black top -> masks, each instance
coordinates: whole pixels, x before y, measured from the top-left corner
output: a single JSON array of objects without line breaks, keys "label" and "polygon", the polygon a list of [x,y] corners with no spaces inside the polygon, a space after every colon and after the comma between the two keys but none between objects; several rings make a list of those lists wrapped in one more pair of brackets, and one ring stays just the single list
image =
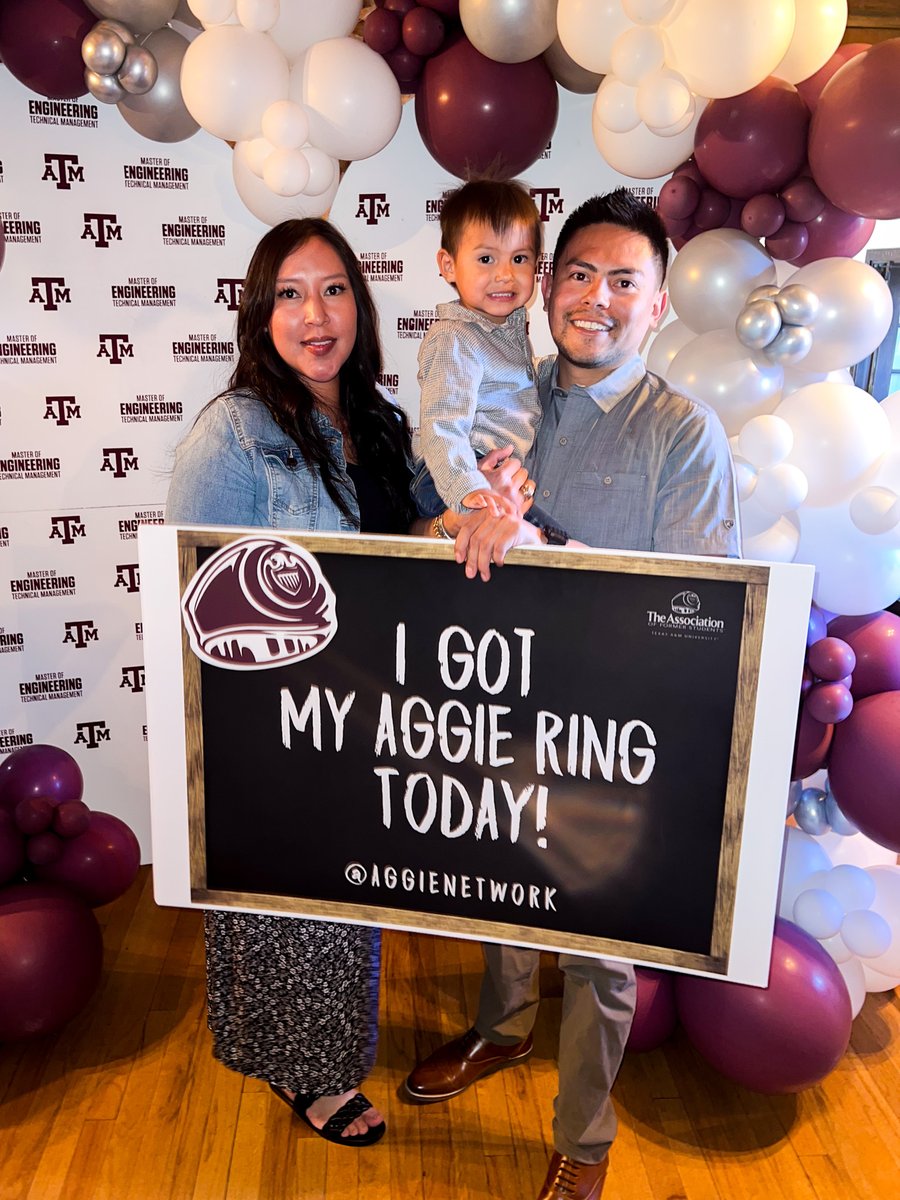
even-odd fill
[{"label": "black top", "polygon": [[[361,464],[347,463],[347,471],[355,487],[360,515],[360,531],[364,533],[389,534],[405,534],[409,532],[409,518],[373,472]],[[401,487],[408,487],[408,477],[397,483]]]}]

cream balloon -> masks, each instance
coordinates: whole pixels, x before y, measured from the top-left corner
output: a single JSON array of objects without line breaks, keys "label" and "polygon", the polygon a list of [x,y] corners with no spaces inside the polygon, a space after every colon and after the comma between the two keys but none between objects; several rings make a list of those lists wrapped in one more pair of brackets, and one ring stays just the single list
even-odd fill
[{"label": "cream balloon", "polygon": [[304,194],[313,197],[323,194],[336,185],[340,177],[340,166],[338,161],[316,147],[307,144],[303,148],[310,170],[309,178],[304,189]]},{"label": "cream balloon", "polygon": [[875,886],[875,897],[872,903],[872,910],[883,918],[891,930],[892,936],[890,947],[878,956],[868,960],[868,964],[872,969],[887,975],[900,975],[900,867],[893,865],[877,865],[870,869],[869,874]]},{"label": "cream balloon", "polygon": [[665,62],[665,48],[662,37],[656,29],[646,26],[635,26],[623,31],[617,38],[612,47],[610,56],[611,72],[625,83],[636,87],[646,76],[662,69]]},{"label": "cream balloon", "polygon": [[351,38],[333,38],[316,44],[309,49],[291,71],[290,98],[304,107],[309,118],[309,140],[331,157],[348,160],[363,159],[375,154],[391,141],[399,125],[402,102],[396,78],[384,59],[361,41]]},{"label": "cream balloon", "polygon": [[889,976],[874,970],[869,966],[867,960],[859,960],[861,965],[866,985],[867,993],[877,994],[895,990],[900,984],[900,972],[893,976]]},{"label": "cream balloon", "polygon": [[719,229],[705,232],[691,239],[676,256],[669,273],[669,290],[671,303],[678,317],[698,333],[721,328],[732,330],[749,293],[760,286],[775,281],[774,262],[757,240],[738,230]]},{"label": "cream balloon", "polygon": [[749,499],[755,490],[757,475],[755,470],[750,463],[734,455],[733,460],[737,493],[740,503]]},{"label": "cream balloon", "polygon": [[246,29],[257,32],[265,32],[271,29],[278,18],[281,6],[279,0],[236,0],[235,13],[241,25]]},{"label": "cream balloon", "polygon": [[623,11],[620,0],[559,0],[557,11],[557,26],[559,39],[564,49],[574,61],[589,71],[605,75],[611,72],[611,56],[612,48],[618,36],[633,25]]},{"label": "cream balloon", "polygon": [[668,65],[683,74],[693,92],[708,98],[724,98],[738,95],[753,88],[770,74],[785,55],[793,34],[795,9],[793,0],[691,0],[665,26]]},{"label": "cream balloon", "polygon": [[790,286],[802,285],[814,293],[819,302],[818,309],[807,327],[813,335],[812,346],[803,361],[803,369],[811,371],[829,371],[855,364],[874,351],[884,339],[893,319],[893,302],[888,284],[875,269],[863,262],[851,258],[836,257],[820,260],[803,267],[790,277]]},{"label": "cream balloon", "polygon": [[288,96],[289,70],[285,57],[267,34],[251,32],[238,25],[218,25],[206,30],[189,45],[182,64],[181,85],[185,105],[196,121],[213,135],[229,141],[240,141],[256,136],[259,131],[263,114],[270,105]]},{"label": "cream balloon", "polygon": [[653,25],[663,20],[671,11],[675,4],[675,0],[621,0],[623,11],[628,18],[637,24],[646,25]]},{"label": "cream balloon", "polygon": [[360,15],[360,0],[282,0],[279,18],[268,31],[269,35],[284,53],[290,64],[294,64],[307,49],[320,41],[348,36],[355,27]]},{"label": "cream balloon", "polygon": [[244,143],[238,143],[232,157],[232,170],[235,187],[241,200],[249,211],[263,223],[272,226],[289,219],[322,216],[326,215],[333,201],[339,182],[337,177],[330,188],[318,196],[312,197],[305,194],[289,197],[278,196],[257,177],[246,163],[243,149]]},{"label": "cream balloon", "polygon": [[671,363],[667,378],[673,386],[707,403],[716,411],[728,435],[736,435],[751,418],[773,411],[779,400],[782,381],[781,367],[767,364],[750,354],[730,330],[717,329],[699,335],[680,350]]},{"label": "cream balloon", "polygon": [[482,54],[492,60],[505,63],[521,63],[542,54],[556,38],[556,0],[459,0],[459,16],[465,33],[472,45]]},{"label": "cream balloon", "polygon": [[264,162],[262,177],[265,185],[278,195],[285,197],[292,197],[302,193],[308,182],[310,171],[308,162],[303,151],[295,148],[279,148],[274,149]]},{"label": "cream balloon", "polygon": [[290,100],[279,100],[267,108],[262,117],[261,127],[263,136],[274,146],[287,149],[297,149],[307,141],[309,134],[309,121],[307,115],[301,106]]},{"label": "cream balloon", "polygon": [[242,161],[258,178],[263,178],[264,167],[266,160],[276,147],[263,136],[243,141],[237,144],[241,147]]},{"label": "cream balloon", "polygon": [[873,535],[881,534],[889,532],[900,524],[900,497],[891,489],[879,486],[872,486],[860,490],[852,497],[849,507],[849,514],[853,523],[861,532]]},{"label": "cream balloon", "polygon": [[845,503],[828,507],[814,507],[806,505],[799,510],[800,538],[795,561],[815,564],[816,569],[814,600],[821,608],[847,615],[867,614],[886,608],[900,595],[900,533],[896,531],[877,537],[863,534],[852,524]]},{"label": "cream balloon", "polygon": [[840,44],[847,26],[848,14],[848,0],[794,0],[796,12],[793,35],[785,55],[770,73],[793,84],[806,80],[822,67],[831,57]]},{"label": "cream balloon", "polygon": [[783,514],[770,527],[754,535],[743,535],[742,546],[744,557],[769,562],[790,562],[794,561],[799,541],[799,529],[789,516]]},{"label": "cream balloon", "polygon": [[237,23],[237,17],[235,11],[235,0],[188,0],[188,6],[204,28],[227,23]]},{"label": "cream balloon", "polygon": [[801,470],[789,463],[782,462],[758,471],[755,498],[759,505],[778,516],[782,516],[799,508],[803,503],[808,493],[808,480]]},{"label": "cream balloon", "polygon": [[597,120],[608,130],[619,133],[625,133],[635,129],[641,120],[637,110],[637,89],[628,85],[614,75],[607,75],[598,89],[593,110]]},{"label": "cream balloon", "polygon": [[753,418],[747,422],[739,432],[738,445],[740,454],[757,469],[771,467],[783,461],[790,452],[793,444],[793,432],[789,423],[782,418],[771,414],[766,414]]},{"label": "cream balloon", "polygon": [[851,1019],[855,1019],[861,1011],[867,995],[866,978],[861,961],[857,958],[853,957],[837,965],[846,986],[850,1001]]},{"label": "cream balloon", "polygon": [[648,370],[666,379],[669,367],[676,354],[696,336],[682,321],[676,318],[671,320],[653,337],[645,356]]},{"label": "cream balloon", "polygon": [[695,112],[695,100],[682,75],[665,68],[642,78],[637,90],[637,108],[639,116],[649,128],[663,136],[670,136],[666,131],[680,132],[679,126],[687,119],[689,123]]},{"label": "cream balloon", "polygon": [[794,392],[777,407],[776,415],[788,422],[793,432],[793,445],[786,460],[803,471],[809,482],[808,506],[828,506],[847,502],[883,458],[891,439],[889,420],[873,397],[860,389],[843,384],[819,383]]},{"label": "cream balloon", "polygon": [[672,171],[692,154],[695,132],[705,104],[700,103],[693,118],[685,128],[667,136],[656,133],[642,123],[626,133],[618,133],[606,128],[598,117],[595,106],[592,121],[595,144],[608,165],[621,174],[637,179],[657,179]]}]

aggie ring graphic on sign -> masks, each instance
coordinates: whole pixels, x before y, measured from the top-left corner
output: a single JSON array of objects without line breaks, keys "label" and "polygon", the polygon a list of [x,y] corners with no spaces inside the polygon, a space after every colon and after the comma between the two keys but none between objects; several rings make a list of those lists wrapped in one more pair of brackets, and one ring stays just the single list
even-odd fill
[{"label": "aggie ring graphic on sign", "polygon": [[182,601],[183,616],[193,652],[202,660],[214,666],[235,670],[261,670],[296,662],[315,655],[325,647],[337,630],[335,595],[314,557],[298,546],[274,537],[252,536],[234,541],[211,556],[198,570],[185,591]]}]

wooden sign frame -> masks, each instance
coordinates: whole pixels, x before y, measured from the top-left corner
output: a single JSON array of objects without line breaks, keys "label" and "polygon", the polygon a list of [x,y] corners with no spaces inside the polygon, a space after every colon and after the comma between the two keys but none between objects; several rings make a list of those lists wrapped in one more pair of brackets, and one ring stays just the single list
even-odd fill
[{"label": "wooden sign frame", "polygon": [[[319,556],[340,555],[342,560],[409,559],[426,563],[453,560],[452,546],[429,539],[328,535],[253,530],[144,527],[140,534],[156,887],[159,903],[268,912],[381,925],[629,960],[759,984],[765,983],[774,915],[783,822],[813,568],[732,560],[570,550],[514,551],[502,571],[509,580],[520,567],[557,572],[553,585],[563,589],[570,572],[683,581],[735,583],[743,587],[742,621],[718,861],[714,918],[709,946],[701,952],[517,923],[406,908],[211,886],[208,877],[206,769],[203,735],[203,672],[181,617],[181,598],[198,569],[198,557],[249,537],[270,534]],[[494,584],[465,582],[476,605]]]}]

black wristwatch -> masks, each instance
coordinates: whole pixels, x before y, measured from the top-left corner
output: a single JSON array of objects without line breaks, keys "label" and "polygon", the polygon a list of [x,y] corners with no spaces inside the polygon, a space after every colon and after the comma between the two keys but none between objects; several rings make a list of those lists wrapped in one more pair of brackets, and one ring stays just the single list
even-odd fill
[{"label": "black wristwatch", "polygon": [[547,544],[560,546],[568,544],[569,536],[564,530],[550,524],[543,524],[538,526],[539,530],[543,533]]}]

